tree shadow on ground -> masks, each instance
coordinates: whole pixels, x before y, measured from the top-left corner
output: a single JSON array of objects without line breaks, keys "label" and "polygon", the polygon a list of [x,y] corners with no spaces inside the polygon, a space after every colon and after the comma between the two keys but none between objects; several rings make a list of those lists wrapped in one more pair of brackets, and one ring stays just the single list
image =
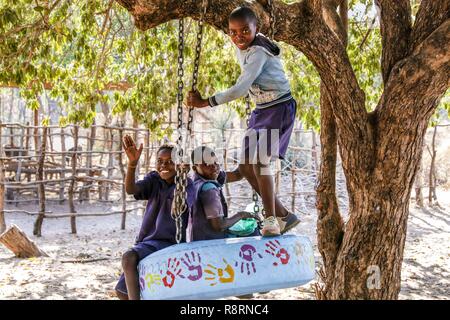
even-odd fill
[{"label": "tree shadow on ground", "polygon": [[402,286],[401,290],[403,294],[407,296],[413,294],[420,296],[426,296],[430,298],[441,299],[447,299],[450,294],[450,283],[448,280],[450,275],[449,270],[439,265],[435,264],[429,266],[425,266],[412,259],[406,259],[402,262],[409,265],[411,270],[407,273],[410,273],[407,280],[402,281]]}]

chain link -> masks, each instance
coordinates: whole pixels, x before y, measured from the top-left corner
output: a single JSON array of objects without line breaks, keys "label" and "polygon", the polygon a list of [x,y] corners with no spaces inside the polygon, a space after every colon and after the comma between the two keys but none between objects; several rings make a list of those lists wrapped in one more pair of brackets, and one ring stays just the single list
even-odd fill
[{"label": "chain link", "polygon": [[[245,98],[246,106],[246,112],[247,120],[246,118],[247,126],[248,128],[250,120],[251,114],[251,108],[250,97],[248,93]],[[253,210],[253,211],[255,215],[259,213],[260,208],[258,204],[258,196],[257,192],[253,189],[252,199],[254,203]]]}]

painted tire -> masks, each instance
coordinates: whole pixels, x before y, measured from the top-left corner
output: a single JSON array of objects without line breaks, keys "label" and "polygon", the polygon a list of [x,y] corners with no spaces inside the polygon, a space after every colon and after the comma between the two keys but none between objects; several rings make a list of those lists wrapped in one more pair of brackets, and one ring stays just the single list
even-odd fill
[{"label": "painted tire", "polygon": [[266,238],[258,237],[232,238],[178,244],[156,252],[143,259],[138,265],[139,279],[142,299],[156,299],[160,300],[171,299],[181,300],[194,299],[213,299],[298,286],[305,284],[314,279],[314,269],[315,263],[312,245],[308,238],[303,236],[287,235],[283,236]]}]

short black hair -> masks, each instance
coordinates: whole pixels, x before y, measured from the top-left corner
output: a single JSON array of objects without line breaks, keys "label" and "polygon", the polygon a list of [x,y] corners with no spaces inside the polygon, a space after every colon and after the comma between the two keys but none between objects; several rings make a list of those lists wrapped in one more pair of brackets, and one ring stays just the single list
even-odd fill
[{"label": "short black hair", "polygon": [[239,7],[238,7],[231,12],[229,16],[228,20],[245,20],[247,19],[252,22],[256,24],[258,23],[258,19],[255,13],[251,8],[243,6]]},{"label": "short black hair", "polygon": [[176,151],[176,146],[172,144],[166,143],[162,145],[158,148],[157,153],[157,155],[160,151],[165,150],[172,152],[175,148]]},{"label": "short black hair", "polygon": [[[204,161],[204,157],[206,154],[215,155],[215,153],[213,149],[209,147],[205,146],[199,146],[194,149],[191,154],[191,161],[193,165],[201,163],[205,162]],[[200,159],[203,162],[199,162]]]}]

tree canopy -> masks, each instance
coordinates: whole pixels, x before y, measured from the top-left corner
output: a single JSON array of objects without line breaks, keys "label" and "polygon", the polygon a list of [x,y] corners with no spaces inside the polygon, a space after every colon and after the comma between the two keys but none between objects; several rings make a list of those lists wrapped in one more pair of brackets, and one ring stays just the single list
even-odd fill
[{"label": "tree canopy", "polygon": [[[126,10],[113,0],[44,0],[0,0],[0,83],[4,86],[18,85],[29,108],[35,109],[39,107],[39,99],[44,89],[48,89],[50,97],[57,100],[68,115],[60,120],[62,124],[70,122],[91,125],[95,116],[96,105],[101,102],[112,105],[114,114],[130,110],[134,118],[157,133],[164,119],[163,112],[175,105],[176,89],[176,68],[178,33],[176,21],[170,21],[152,29],[142,32],[135,27],[132,18]],[[368,111],[374,109],[380,97],[383,86],[380,69],[381,41],[379,25],[375,8],[369,0],[352,0],[350,4],[348,53],[361,87],[366,93]],[[239,67],[234,56],[234,49],[226,35],[210,26],[205,26],[199,80],[199,90],[205,95],[232,85],[239,75]],[[298,115],[307,126],[319,128],[319,77],[313,66],[304,55],[291,46],[281,43],[285,65],[293,92],[300,106]],[[187,18],[185,56],[185,84],[189,85],[191,81],[196,34],[196,21]],[[243,116],[242,100],[229,104]],[[442,106],[449,109],[448,103]]]}]

